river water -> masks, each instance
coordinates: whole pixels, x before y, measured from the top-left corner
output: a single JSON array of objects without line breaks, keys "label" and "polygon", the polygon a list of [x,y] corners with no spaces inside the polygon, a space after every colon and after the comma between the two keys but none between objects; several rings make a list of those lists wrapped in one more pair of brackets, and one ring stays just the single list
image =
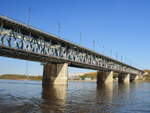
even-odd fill
[{"label": "river water", "polygon": [[56,86],[52,88],[47,89],[47,91],[43,90],[42,91],[42,87],[41,82],[35,81],[28,81],[6,80],[0,80],[0,113],[150,113],[150,83],[146,82],[136,82],[128,84],[123,85],[119,85],[116,83],[112,84],[114,85],[100,86],[98,88],[95,82],[69,82],[67,87],[65,86]]}]

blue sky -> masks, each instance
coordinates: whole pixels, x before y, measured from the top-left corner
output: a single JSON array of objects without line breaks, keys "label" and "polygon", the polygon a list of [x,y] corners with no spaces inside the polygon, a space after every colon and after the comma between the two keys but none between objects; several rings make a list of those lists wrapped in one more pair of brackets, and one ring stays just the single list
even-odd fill
[{"label": "blue sky", "polygon": [[[142,69],[150,69],[150,51],[150,15],[150,0],[1,0],[0,14],[5,15],[22,22],[27,24],[28,16],[28,11],[29,7],[31,8],[30,25],[34,26],[44,31],[54,34],[58,35],[58,22],[61,23],[60,36],[65,39],[81,45],[88,48],[93,49],[93,39],[96,43],[95,45],[96,51],[112,57],[116,59],[116,53],[118,53],[118,59],[121,60],[121,56],[123,56],[123,61],[129,64],[131,64]],[[7,73],[19,73],[23,74],[26,73],[26,67],[27,61],[6,58],[0,57],[0,74]],[[29,74],[42,74],[42,66],[40,66],[40,63],[30,62],[28,61]],[[70,68],[71,73],[87,71],[78,69]],[[80,42],[80,32],[82,33],[82,38]],[[112,49],[112,55],[110,54]]]}]

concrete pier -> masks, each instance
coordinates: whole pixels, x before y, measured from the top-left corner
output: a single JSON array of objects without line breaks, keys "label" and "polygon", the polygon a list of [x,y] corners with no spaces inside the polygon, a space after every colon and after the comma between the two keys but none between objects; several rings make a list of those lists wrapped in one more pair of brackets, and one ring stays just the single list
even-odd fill
[{"label": "concrete pier", "polygon": [[130,74],[126,74],[120,73],[122,74],[119,74],[118,78],[118,82],[121,83],[130,83]]},{"label": "concrete pier", "polygon": [[134,81],[143,80],[143,75],[136,75],[134,79]]},{"label": "concrete pier", "polygon": [[102,72],[98,71],[97,74],[97,84],[108,84],[106,83],[111,84],[113,83],[113,73],[115,72],[111,71],[107,72]]},{"label": "concrete pier", "polygon": [[52,64],[48,63],[44,65],[44,69],[42,83],[43,87],[45,85],[55,85],[53,84],[62,85],[67,85],[68,75],[68,65],[67,63],[59,64]]},{"label": "concrete pier", "polygon": [[134,80],[138,80],[139,79],[139,75],[136,75],[134,79]]}]

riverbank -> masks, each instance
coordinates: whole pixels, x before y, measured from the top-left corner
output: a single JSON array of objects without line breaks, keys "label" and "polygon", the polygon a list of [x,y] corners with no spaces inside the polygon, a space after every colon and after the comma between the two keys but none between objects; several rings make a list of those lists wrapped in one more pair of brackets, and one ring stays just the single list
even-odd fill
[{"label": "riverbank", "polygon": [[[22,75],[16,74],[18,75],[14,74],[3,74],[5,75],[0,75],[0,79],[13,80],[34,80],[41,81],[42,80],[42,76],[39,75],[37,76],[23,75]],[[87,81],[94,82],[97,80],[67,80],[70,81],[77,81],[75,82],[80,81]]]},{"label": "riverbank", "polygon": [[[34,80],[41,81],[42,80],[42,76],[38,75],[33,75],[35,76],[31,75],[33,76],[29,75],[26,75],[14,74],[3,74],[5,75],[0,75],[0,79],[16,80]],[[87,81],[92,82],[96,82],[96,73],[95,72],[93,73],[87,73],[84,75],[83,75],[78,79],[70,79],[67,81],[73,81],[75,82],[78,81],[76,82],[80,81],[84,81],[82,82]],[[138,81],[143,81],[150,82],[150,70],[143,70],[148,73],[146,74],[141,78],[140,77]],[[89,79],[84,79],[86,78],[91,78]],[[116,81],[116,79],[113,80]],[[116,76],[115,74],[114,76]]]},{"label": "riverbank", "polygon": [[38,76],[40,75],[36,76],[23,75],[9,74],[3,74],[5,75],[0,75],[0,79],[4,79],[13,80],[38,80],[38,81],[42,80],[42,76]]},{"label": "riverbank", "polygon": [[150,70],[143,70],[147,73],[143,76],[143,80],[147,82],[150,82]]}]

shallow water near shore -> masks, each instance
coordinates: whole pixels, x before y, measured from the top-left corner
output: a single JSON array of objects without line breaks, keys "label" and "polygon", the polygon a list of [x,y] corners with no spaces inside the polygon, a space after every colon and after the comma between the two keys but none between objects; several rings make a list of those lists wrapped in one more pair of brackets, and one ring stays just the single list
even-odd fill
[{"label": "shallow water near shore", "polygon": [[78,82],[69,81],[68,86],[55,86],[51,88],[48,88],[45,90],[42,89],[42,85],[40,81],[17,80],[0,80],[0,113],[150,113],[150,83],[146,82],[136,82],[128,84],[122,85],[117,85],[119,84],[115,83],[112,85],[108,84],[110,85],[101,86],[97,87],[96,82],[82,82],[78,81]]}]

